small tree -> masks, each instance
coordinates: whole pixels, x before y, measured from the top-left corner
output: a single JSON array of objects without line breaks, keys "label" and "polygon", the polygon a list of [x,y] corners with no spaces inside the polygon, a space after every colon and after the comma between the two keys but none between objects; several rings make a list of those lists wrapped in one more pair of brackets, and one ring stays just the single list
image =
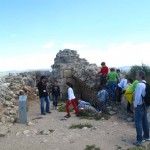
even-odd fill
[{"label": "small tree", "polygon": [[150,83],[150,66],[143,64],[141,66],[137,65],[132,66],[129,72],[127,73],[126,78],[132,78],[134,81],[136,78],[136,72],[139,70],[143,70],[146,74],[146,81]]}]

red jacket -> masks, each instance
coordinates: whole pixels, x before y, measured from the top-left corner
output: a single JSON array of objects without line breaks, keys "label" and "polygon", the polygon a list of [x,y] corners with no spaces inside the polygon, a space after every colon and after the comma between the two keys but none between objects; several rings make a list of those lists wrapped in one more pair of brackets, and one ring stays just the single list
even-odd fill
[{"label": "red jacket", "polygon": [[103,66],[105,67],[102,67],[100,72],[98,72],[98,74],[102,73],[103,75],[107,75],[109,70],[108,71],[108,67],[107,66]]}]

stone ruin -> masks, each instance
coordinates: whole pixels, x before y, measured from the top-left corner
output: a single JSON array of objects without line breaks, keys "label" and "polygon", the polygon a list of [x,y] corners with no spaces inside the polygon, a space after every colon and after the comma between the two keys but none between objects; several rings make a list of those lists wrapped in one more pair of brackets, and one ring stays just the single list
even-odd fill
[{"label": "stone ruin", "polygon": [[66,89],[65,84],[66,82],[70,82],[73,84],[75,93],[76,96],[84,99],[92,103],[96,101],[97,99],[97,95],[98,77],[96,74],[96,73],[99,69],[97,65],[95,64],[90,64],[86,59],[82,58],[79,57],[79,54],[77,54],[77,51],[68,49],[63,49],[65,50],[60,50],[57,54],[55,60],[54,58],[54,63],[52,66],[52,75],[53,81],[56,80],[58,81],[60,88],[61,94],[61,98],[64,100],[66,100]]}]

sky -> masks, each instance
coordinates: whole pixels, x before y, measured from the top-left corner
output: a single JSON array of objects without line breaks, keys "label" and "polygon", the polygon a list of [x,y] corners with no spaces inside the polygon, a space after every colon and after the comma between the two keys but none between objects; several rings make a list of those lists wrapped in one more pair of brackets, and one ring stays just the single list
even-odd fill
[{"label": "sky", "polygon": [[103,60],[108,66],[112,67],[129,66],[144,63],[150,66],[150,0],[72,0],[0,0],[0,71],[12,70],[35,69],[50,68],[54,61],[56,54],[61,50],[68,48],[73,50],[77,50],[81,58],[86,58],[91,63],[95,63],[99,66]]}]

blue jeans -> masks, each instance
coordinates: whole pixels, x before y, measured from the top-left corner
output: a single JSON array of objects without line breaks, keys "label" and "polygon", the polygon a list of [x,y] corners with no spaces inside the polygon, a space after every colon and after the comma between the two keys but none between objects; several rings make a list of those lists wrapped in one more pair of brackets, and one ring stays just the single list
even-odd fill
[{"label": "blue jeans", "polygon": [[[144,136],[144,138],[149,138],[149,126],[147,116],[147,108],[143,103],[142,105],[138,105],[136,109],[135,107],[135,117],[134,115],[135,119],[135,123],[137,135],[137,141],[142,141]],[[142,135],[142,130],[143,128],[144,135]]]},{"label": "blue jeans", "polygon": [[53,106],[57,107],[58,101],[58,95],[53,95]]},{"label": "blue jeans", "polygon": [[107,86],[106,84],[106,89],[111,99],[111,100],[115,100],[116,94],[116,92],[117,82],[108,82]]},{"label": "blue jeans", "polygon": [[41,109],[41,113],[44,113],[45,111],[44,106],[44,102],[46,102],[46,112],[50,112],[50,100],[49,96],[44,96],[46,97],[42,97],[40,98],[41,102],[40,105]]}]

